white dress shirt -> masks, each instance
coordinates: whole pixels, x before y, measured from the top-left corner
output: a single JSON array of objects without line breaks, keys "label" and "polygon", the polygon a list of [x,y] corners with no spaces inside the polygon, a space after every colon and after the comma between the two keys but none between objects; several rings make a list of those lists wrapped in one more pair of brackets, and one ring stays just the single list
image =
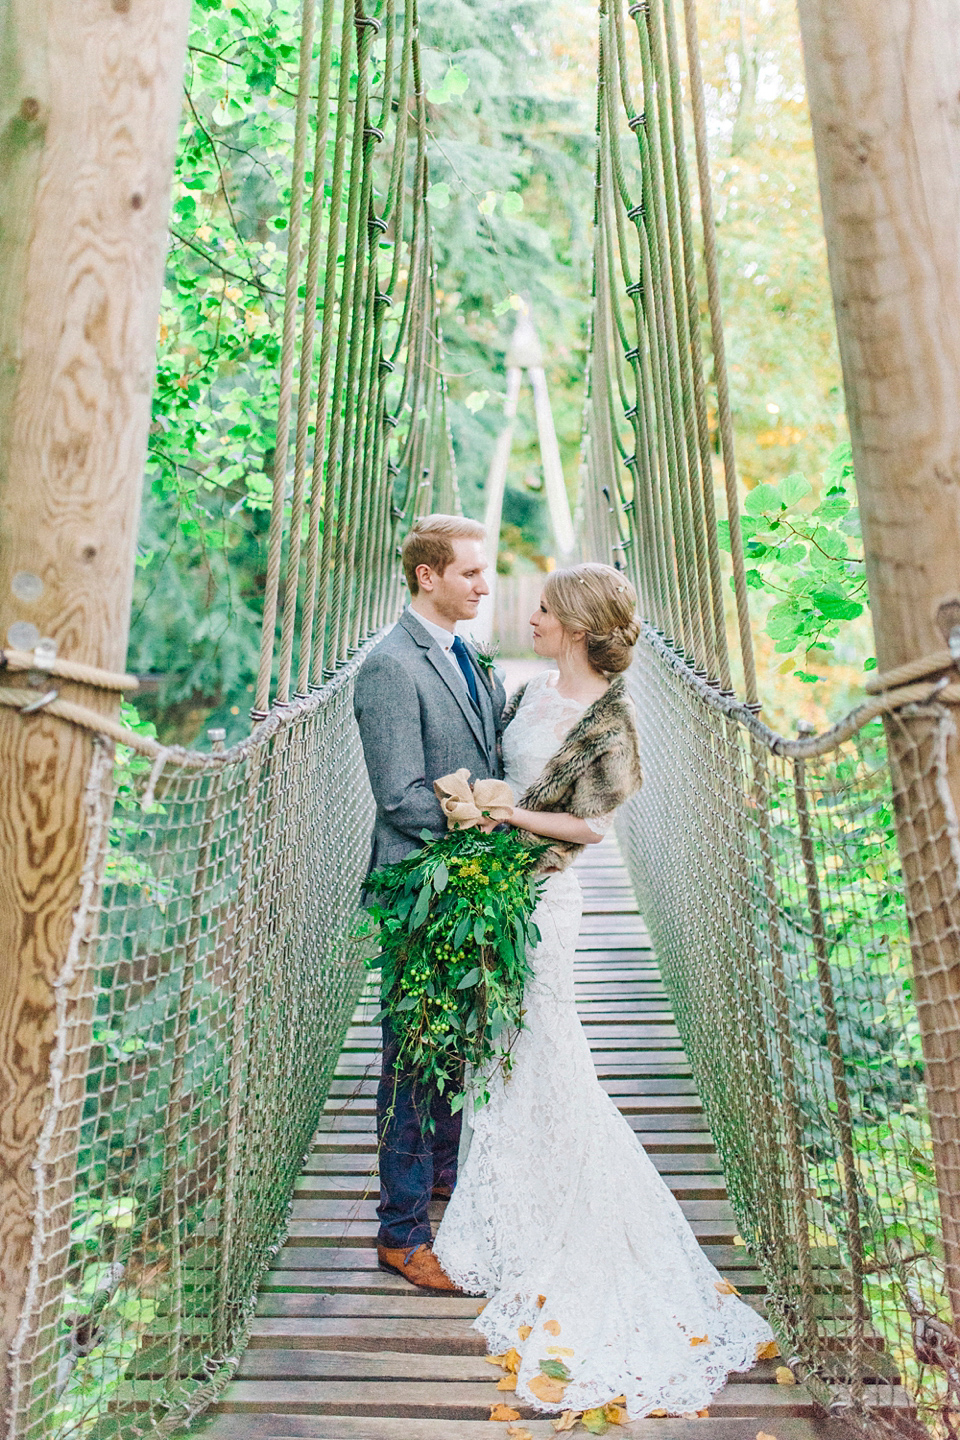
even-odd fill
[{"label": "white dress shirt", "polygon": [[465,678],[452,648],[455,637],[454,632],[445,629],[427,618],[410,606],[410,612],[416,620],[438,644],[452,667],[464,691],[469,694],[469,689]]}]

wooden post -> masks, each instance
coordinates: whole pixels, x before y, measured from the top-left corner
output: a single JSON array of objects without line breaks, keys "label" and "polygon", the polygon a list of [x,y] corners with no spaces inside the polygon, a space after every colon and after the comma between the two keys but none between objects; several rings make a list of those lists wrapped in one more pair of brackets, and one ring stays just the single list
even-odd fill
[{"label": "wooden post", "polygon": [[[121,672],[125,665],[135,545],[155,360],[156,323],[165,252],[170,187],[190,0],[0,0],[0,645],[31,650],[39,639],[53,640],[58,656]],[[52,1098],[67,1110],[81,1101],[90,988],[78,972],[83,936],[75,932],[84,868],[88,894],[92,878],[90,822],[98,818],[98,772],[109,780],[110,764],[90,733],[47,716],[0,708],[0,1405],[15,1407],[32,1339],[22,1318],[65,1235],[72,1182],[47,1188],[41,1148],[57,1149]],[[115,715],[117,694],[52,680],[63,698]],[[59,1015],[75,1024],[68,1055],[56,1046]],[[18,1433],[17,1416],[6,1414],[5,1435]]]},{"label": "wooden post", "polygon": [[[830,266],[860,502],[879,669],[883,671],[944,650],[944,619],[960,592],[960,10],[959,0],[906,0],[877,9],[876,0],[798,0]],[[956,818],[960,805],[960,755],[956,741],[933,711],[888,723],[900,847],[907,882],[917,1006],[922,1031],[951,1302],[960,1323],[960,875],[957,867]]]}]

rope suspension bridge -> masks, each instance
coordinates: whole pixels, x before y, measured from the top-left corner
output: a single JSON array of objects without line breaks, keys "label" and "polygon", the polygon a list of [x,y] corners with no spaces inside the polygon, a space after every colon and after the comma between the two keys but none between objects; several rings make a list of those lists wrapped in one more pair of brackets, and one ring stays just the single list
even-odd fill
[{"label": "rope suspension bridge", "polygon": [[[262,652],[250,736],[227,751],[163,746],[119,725],[130,579],[185,25],[186,0],[98,8],[47,0],[18,61],[9,155],[0,158],[0,261],[24,300],[0,308],[3,353],[16,356],[17,382],[0,384],[4,684],[0,688],[0,921],[8,970],[2,993],[3,1378],[7,1440],[157,1436],[180,1433],[213,1404],[210,1437],[484,1434],[497,1387],[473,1361],[463,1304],[419,1324],[371,1270],[362,1235],[376,1153],[338,1113],[365,1117],[364,959],[354,925],[373,812],[351,709],[355,669],[402,605],[397,545],[416,515],[460,506],[447,422],[428,207],[426,113],[415,0],[304,0]],[[896,535],[897,474],[948,475],[956,453],[952,399],[960,349],[948,334],[957,254],[930,218],[909,255],[882,253],[871,290],[861,273],[891,193],[913,203],[935,177],[958,195],[957,138],[937,109],[954,45],[932,2],[878,37],[865,4],[800,3],[882,668],[869,699],[825,735],[778,736],[760,720],[724,348],[695,0],[600,0],[594,299],[579,525],[581,553],[625,567],[640,593],[644,626],[632,675],[648,779],[618,823],[629,888],[612,843],[590,873],[581,988],[601,1072],[733,1277],[764,1306],[781,1344],[781,1395],[766,1371],[745,1381],[689,1434],[953,1436],[960,1421],[960,986],[955,662],[960,654],[957,520],[942,482]],[[260,1415],[227,1386],[280,1290],[340,1294],[309,1344],[339,1356],[295,1373],[377,1382],[376,1401]],[[303,1250],[289,1207],[307,1175],[358,1176]],[[926,141],[878,144],[869,98],[893,72],[905,112],[887,123]],[[718,508],[701,324],[704,285],[724,485]],[[849,176],[853,132],[876,183]],[[939,339],[903,345],[919,313]],[[661,1419],[633,1427],[636,1434],[688,1434]],[[438,1381],[426,1399],[396,1388],[405,1379]],[[363,1345],[342,1316],[377,1320]],[[277,1377],[252,1349],[243,1376]],[[719,548],[719,520],[729,525],[730,569]],[[882,388],[898,355],[900,396]],[[697,180],[687,173],[689,116]]]}]

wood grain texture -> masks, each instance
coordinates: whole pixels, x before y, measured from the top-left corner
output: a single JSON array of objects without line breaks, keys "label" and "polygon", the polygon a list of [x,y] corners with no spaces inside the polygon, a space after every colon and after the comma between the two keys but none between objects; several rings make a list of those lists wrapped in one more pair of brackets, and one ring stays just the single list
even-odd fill
[{"label": "wood grain texture", "polygon": [[[10,626],[32,626],[32,636],[53,638],[59,655],[116,671],[124,668],[136,534],[154,367],[155,339],[189,2],[176,0],[9,0],[0,11],[0,645],[11,643]],[[72,1181],[71,1112],[80,1102],[91,989],[81,949],[65,1001],[72,1034],[61,1064],[60,1120],[46,1127],[45,1172],[31,1171],[51,1097],[51,1055],[55,1053],[55,990],[70,946],[95,799],[84,805],[94,746],[91,736],[42,714],[26,719],[6,708],[0,711],[0,1093],[0,1338],[21,1360],[19,1379],[29,1381],[30,1328],[39,1318],[52,1325],[56,1274],[66,1241]],[[63,682],[60,695],[114,715],[117,696]],[[35,1186],[46,1194],[39,1235]],[[0,1403],[6,1399],[12,1372],[0,1374]],[[30,1282],[30,1323],[19,1324]]]},{"label": "wood grain texture", "polygon": [[[960,597],[960,70],[960,0],[905,0],[878,13],[874,0],[798,0],[831,276],[856,470],[878,662],[881,672],[942,650],[946,637],[937,621],[940,606]],[[960,755],[955,734],[945,735],[934,713],[886,722],[898,804],[898,835],[911,905],[915,990],[924,1048],[950,1291],[955,1319],[960,1324],[960,863],[950,837],[960,806]]]}]

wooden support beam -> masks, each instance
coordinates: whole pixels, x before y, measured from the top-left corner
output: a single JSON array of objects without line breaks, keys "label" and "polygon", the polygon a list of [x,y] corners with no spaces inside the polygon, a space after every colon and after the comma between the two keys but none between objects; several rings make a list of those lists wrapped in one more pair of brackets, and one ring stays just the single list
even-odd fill
[{"label": "wooden support beam", "polygon": [[[959,0],[905,0],[879,10],[874,0],[798,0],[830,266],[863,526],[878,662],[881,672],[942,651],[960,589],[960,36]],[[923,1039],[943,1224],[949,1289],[955,1317],[960,1323],[960,882],[955,824],[960,805],[960,755],[952,725],[933,709],[888,723],[900,846],[910,902],[915,991]]]},{"label": "wooden support beam", "polygon": [[[0,644],[31,650],[40,639],[52,642],[59,656],[118,672],[125,666],[137,524],[155,364],[156,323],[165,254],[169,198],[190,0],[4,0],[0,5]],[[41,1344],[57,1359],[56,1273],[66,1260],[78,1112],[82,1101],[91,1005],[87,916],[99,882],[99,846],[113,759],[90,734],[45,715],[0,710],[0,1406],[5,1436],[19,1435]],[[117,693],[51,680],[63,697],[115,715]]]}]

